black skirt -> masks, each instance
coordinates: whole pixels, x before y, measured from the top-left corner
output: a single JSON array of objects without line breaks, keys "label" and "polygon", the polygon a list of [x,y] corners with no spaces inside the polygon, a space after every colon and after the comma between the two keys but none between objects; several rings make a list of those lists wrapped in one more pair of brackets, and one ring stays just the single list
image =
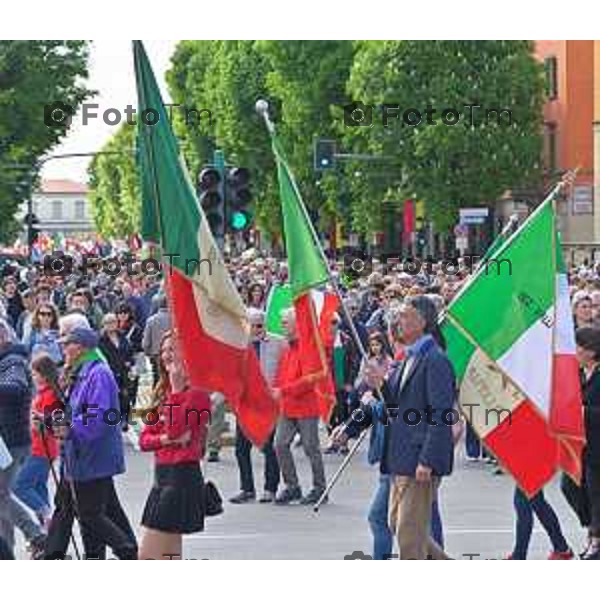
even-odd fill
[{"label": "black skirt", "polygon": [[145,506],[142,519],[142,525],[151,529],[171,533],[187,534],[203,531],[205,514],[204,501],[204,483],[202,473],[198,463],[186,463],[173,465],[157,465],[155,469],[155,481]]}]

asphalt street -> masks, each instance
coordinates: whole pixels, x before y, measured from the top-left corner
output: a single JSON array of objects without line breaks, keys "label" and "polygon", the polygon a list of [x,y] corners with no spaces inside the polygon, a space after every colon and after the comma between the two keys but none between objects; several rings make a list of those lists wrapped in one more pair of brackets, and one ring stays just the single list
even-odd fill
[{"label": "asphalt street", "polygon": [[[191,559],[340,559],[357,551],[371,554],[371,537],[366,518],[367,509],[377,481],[378,470],[368,465],[366,459],[366,447],[360,450],[331,494],[331,501],[315,514],[311,508],[298,505],[280,506],[258,504],[232,505],[226,500],[238,491],[238,474],[233,448],[227,447],[222,450],[220,463],[204,464],[205,477],[216,483],[226,501],[224,515],[207,519],[205,531],[185,537],[183,557]],[[493,475],[491,467],[482,463],[468,463],[459,447],[454,474],[444,480],[439,494],[447,551],[455,558],[464,560],[501,559],[511,550],[514,537],[513,486],[511,478],[505,475]],[[127,473],[117,478],[119,494],[134,527],[138,529],[144,503],[152,482],[152,455],[138,452],[127,446]],[[559,491],[558,478],[545,489],[547,496],[557,512],[566,537],[577,552],[582,548],[585,535]],[[550,551],[549,539],[536,521],[529,554],[530,559],[545,559]],[[311,483],[309,466],[301,448],[295,448],[295,454],[302,484],[307,491]],[[259,488],[263,483],[263,458],[260,452],[253,451],[256,483]],[[324,456],[328,478],[344,459],[337,455]],[[26,557],[20,543],[20,558]]]}]

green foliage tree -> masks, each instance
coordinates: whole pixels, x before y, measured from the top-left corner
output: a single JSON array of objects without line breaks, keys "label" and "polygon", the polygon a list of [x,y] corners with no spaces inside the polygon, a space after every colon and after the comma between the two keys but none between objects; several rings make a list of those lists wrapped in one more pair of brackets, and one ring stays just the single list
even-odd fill
[{"label": "green foliage tree", "polygon": [[333,217],[339,212],[340,188],[338,178],[330,175],[320,179],[314,172],[313,149],[316,138],[335,138],[337,126],[331,107],[344,105],[347,101],[346,86],[353,60],[353,42],[342,41],[258,41],[257,46],[267,58],[270,67],[267,77],[267,88],[269,96],[276,99],[279,109],[275,114],[279,131],[285,144],[289,161],[307,204],[320,212],[320,228],[331,226]]},{"label": "green foliage tree", "polygon": [[91,162],[89,169],[89,196],[97,231],[103,236],[123,238],[140,231],[141,206],[140,182],[134,152],[136,127],[125,122]]},{"label": "green foliage tree", "polygon": [[[334,216],[352,221],[353,230],[367,235],[382,229],[385,219],[382,203],[400,203],[409,196],[425,200],[427,215],[441,232],[453,226],[460,206],[490,204],[509,188],[525,186],[540,177],[542,106],[544,97],[542,68],[533,57],[531,41],[183,41],[178,44],[167,79],[174,104],[174,127],[192,176],[196,176],[203,165],[211,162],[214,148],[223,149],[228,162],[250,168],[254,183],[257,220],[263,231],[276,236],[281,230],[278,191],[268,135],[254,109],[257,98],[266,97],[306,203],[319,215],[319,229],[331,227]],[[391,117],[388,128],[382,126],[381,109],[373,109],[373,127],[346,126],[343,108],[351,99],[378,106],[388,103],[400,105],[400,119]],[[337,138],[339,151],[359,158],[340,160],[335,170],[315,174],[313,162],[313,145],[316,138]],[[422,122],[416,126],[403,125],[401,112],[412,107],[423,112],[429,106],[435,109],[436,126]],[[129,183],[129,191],[121,192],[120,182],[107,184],[104,196],[131,202],[136,187]],[[122,218],[121,207],[98,209],[99,219],[118,218],[115,231],[138,221]],[[441,124],[441,111],[456,107],[462,119],[455,126]],[[504,115],[486,117],[485,110],[495,107],[511,110],[510,125]],[[115,177],[124,171],[108,166],[119,159],[106,158],[105,175]],[[203,112],[200,122],[193,117],[205,108],[211,112],[210,120]],[[483,107],[469,110],[465,104]]]},{"label": "green foliage tree", "polygon": [[[203,163],[210,162],[213,148],[218,147],[224,149],[227,160],[251,169],[256,197],[255,211],[260,227],[269,234],[276,235],[281,232],[281,218],[274,164],[267,132],[255,110],[256,100],[263,97],[269,100],[288,153],[288,157],[308,204],[319,209],[327,199],[314,174],[312,150],[314,138],[331,136],[334,131],[329,105],[343,101],[352,59],[352,44],[347,42],[283,41],[196,41],[180,43],[173,58],[173,66],[167,78],[174,102],[191,107],[209,108],[213,114],[213,124],[197,132],[182,126],[180,117],[176,123],[176,131],[184,143],[188,163],[196,174]],[[329,201],[330,210],[324,214],[335,212],[335,202]]]},{"label": "green foliage tree", "polygon": [[48,127],[44,122],[44,105],[58,100],[76,109],[91,93],[85,89],[84,80],[87,76],[88,43],[80,40],[63,41],[59,40],[0,40],[0,242],[11,243],[22,226],[15,217],[21,203],[30,196],[37,182],[40,158],[50,150],[63,138],[67,131],[66,127]]},{"label": "green foliage tree", "polygon": [[[388,127],[382,127],[381,108],[373,108],[374,127],[346,127],[343,132],[346,145],[382,157],[382,162],[366,165],[364,179],[355,186],[354,197],[357,202],[365,201],[374,192],[382,199],[382,186],[393,199],[413,197],[425,200],[428,218],[433,220],[438,230],[446,230],[455,224],[459,207],[492,203],[509,188],[529,183],[539,177],[542,145],[542,109],[544,90],[542,68],[533,57],[531,41],[372,41],[358,43],[348,89],[353,98],[377,107],[390,103],[400,104],[400,119],[391,118]],[[423,121],[414,127],[403,123],[402,112],[414,107],[422,113]],[[441,123],[441,113],[447,107],[460,111],[460,121],[451,127]],[[511,113],[510,124],[507,113],[486,116],[486,108],[508,109]],[[436,110],[432,115],[438,124],[427,124],[424,112],[429,105]],[[375,184],[378,175],[390,175]],[[409,120],[416,121],[417,117],[410,114]]]}]

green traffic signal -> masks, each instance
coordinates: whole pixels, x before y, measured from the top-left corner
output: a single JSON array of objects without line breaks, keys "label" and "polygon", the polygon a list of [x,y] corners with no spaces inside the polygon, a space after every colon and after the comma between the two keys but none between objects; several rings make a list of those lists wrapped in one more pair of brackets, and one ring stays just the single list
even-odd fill
[{"label": "green traffic signal", "polygon": [[253,198],[251,187],[251,175],[249,169],[242,167],[234,167],[229,170],[227,177],[226,193],[227,201],[227,223],[230,230],[235,233],[240,233],[250,229],[252,222],[252,213],[249,208]]},{"label": "green traffic signal", "polygon": [[250,217],[248,213],[244,211],[236,211],[232,213],[231,220],[231,228],[235,231],[241,231],[247,228],[250,222]]}]

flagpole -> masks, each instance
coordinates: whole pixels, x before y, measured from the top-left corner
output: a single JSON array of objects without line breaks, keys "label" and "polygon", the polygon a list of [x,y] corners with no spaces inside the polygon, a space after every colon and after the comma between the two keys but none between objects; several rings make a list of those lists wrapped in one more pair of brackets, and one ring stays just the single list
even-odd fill
[{"label": "flagpole", "polygon": [[[303,215],[309,226],[313,239],[316,243],[321,259],[325,266],[329,282],[340,302],[341,307],[348,324],[354,340],[363,358],[368,361],[368,355],[348,310],[345,304],[339,287],[334,279],[329,263],[318,237],[311,219],[305,206],[293,175],[288,168],[291,184],[296,194]],[[269,108],[268,101],[261,99],[256,102],[256,110],[264,119],[267,129],[273,137],[275,133],[275,126],[271,120],[268,112]],[[280,160],[283,158],[278,156]]]},{"label": "flagpole", "polygon": [[[565,174],[561,180],[556,184],[554,188],[531,214],[526,219],[517,230],[513,231],[510,235],[499,247],[493,254],[497,254],[511,243],[519,231],[531,221],[543,208],[549,202],[553,202],[555,198],[562,189],[565,186],[574,178],[579,170],[579,166],[577,168]],[[445,317],[451,305],[462,296],[471,285],[477,278],[476,276],[480,273],[483,265],[479,265],[477,269],[471,276],[453,299],[450,305],[438,315],[438,323],[441,323]]]},{"label": "flagpole", "polygon": [[[322,262],[324,263],[329,282],[339,300],[342,311],[351,333],[353,339],[364,361],[368,363],[369,357],[357,331],[352,318],[345,304],[339,287],[334,279],[329,263],[307,210],[305,206],[293,175],[287,164],[276,149],[276,159],[284,162],[288,172],[290,181],[297,198],[303,215],[309,226],[312,237],[318,249]],[[314,512],[318,512],[319,508],[333,487],[337,482],[366,437],[371,425],[358,438],[351,451],[333,476],[313,508]],[[263,99],[259,99],[255,106],[256,112],[263,118],[273,141],[275,137],[275,127],[269,116],[269,103]],[[377,397],[382,403],[384,414],[387,418],[387,409],[381,392],[378,387],[375,391]]]},{"label": "flagpole", "polygon": [[[165,240],[161,209],[160,190],[156,173],[156,162],[153,145],[154,141],[153,134],[154,130],[152,125],[142,124],[141,129],[141,135],[146,138],[146,144],[149,154],[147,157],[150,166],[153,191],[153,198],[160,239],[157,245],[160,253],[160,262],[163,263],[163,268],[167,268],[163,261]],[[143,82],[139,81],[141,78],[142,68],[140,62],[141,51],[145,52],[141,41],[136,42],[139,44],[137,51],[135,47],[136,43],[134,40],[134,66],[136,74],[136,81],[143,89]],[[169,277],[165,275],[164,282],[164,288],[168,311],[172,315],[174,314],[173,309],[172,291]],[[177,347],[180,348],[179,333],[176,328],[173,319],[172,329]],[[147,102],[147,97],[140,98],[139,89],[138,87],[138,104]],[[172,262],[169,266],[169,274],[171,274]],[[142,151],[141,147],[138,151]]]}]

